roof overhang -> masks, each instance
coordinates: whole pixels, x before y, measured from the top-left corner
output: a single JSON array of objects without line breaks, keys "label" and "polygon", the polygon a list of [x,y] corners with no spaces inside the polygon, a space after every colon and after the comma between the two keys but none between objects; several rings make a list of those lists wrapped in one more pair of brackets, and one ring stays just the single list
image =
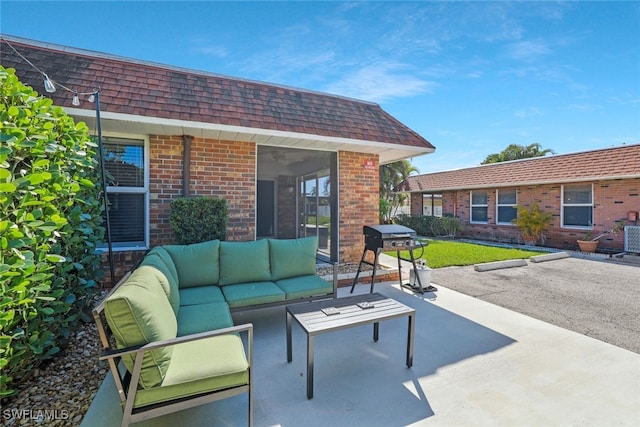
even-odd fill
[{"label": "roof overhang", "polygon": [[[109,133],[140,135],[190,135],[196,137],[217,140],[254,142],[258,145],[264,145],[330,151],[349,151],[375,154],[379,156],[380,165],[400,160],[431,153],[435,150],[427,147],[417,147],[381,142],[318,135],[229,125],[134,115],[100,111],[102,132]],[[96,128],[96,113],[92,110],[72,108],[65,108],[66,112],[75,118],[84,122],[91,128]]]},{"label": "roof overhang", "polygon": [[577,183],[615,180],[632,179],[640,179],[640,175],[613,175],[609,176],[589,176],[563,179],[561,180],[551,180],[529,181],[514,182],[493,184],[486,184],[459,186],[443,187],[437,187],[425,189],[418,189],[406,191],[399,190],[396,192],[407,193],[428,193],[450,191],[465,191],[492,188],[509,188],[527,186],[544,185]]}]

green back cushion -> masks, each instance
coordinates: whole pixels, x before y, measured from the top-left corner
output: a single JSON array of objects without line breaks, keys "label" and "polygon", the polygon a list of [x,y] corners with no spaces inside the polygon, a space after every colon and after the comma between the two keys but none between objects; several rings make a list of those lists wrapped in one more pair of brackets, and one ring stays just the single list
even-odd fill
[{"label": "green back cushion", "polygon": [[219,263],[218,263],[220,243],[219,239],[200,243],[187,245],[166,245],[164,247],[171,256],[174,262],[178,276],[180,288],[208,285],[214,285],[218,284],[219,278]]},{"label": "green back cushion", "polygon": [[269,244],[267,240],[256,240],[258,241],[240,242],[231,242],[225,241],[220,243],[220,279],[219,283],[221,286],[233,284],[263,281],[271,281],[271,274],[269,262]]},{"label": "green back cushion", "polygon": [[140,263],[140,267],[145,266],[154,268],[160,271],[164,277],[163,281],[168,283],[167,296],[171,305],[175,315],[177,316],[180,305],[180,300],[178,276],[175,266],[171,257],[166,250],[160,247],[156,247],[150,251]]},{"label": "green back cushion", "polygon": [[269,239],[272,280],[279,280],[299,276],[312,275],[316,273],[316,254],[318,246],[318,238],[315,236],[305,238],[284,240],[276,239]]},{"label": "green back cushion", "polygon": [[[155,272],[161,275],[159,271],[152,267],[144,266],[135,270],[129,278],[107,299],[105,307],[105,316],[115,338],[117,348],[124,348],[156,341],[175,338],[177,333],[177,322],[162,285],[158,280],[158,276],[150,273]],[[147,389],[161,384],[171,360],[172,350],[171,346],[160,349],[146,352],[143,360],[140,383],[143,388]],[[134,356],[124,356],[123,361],[129,372],[133,371]]]}]

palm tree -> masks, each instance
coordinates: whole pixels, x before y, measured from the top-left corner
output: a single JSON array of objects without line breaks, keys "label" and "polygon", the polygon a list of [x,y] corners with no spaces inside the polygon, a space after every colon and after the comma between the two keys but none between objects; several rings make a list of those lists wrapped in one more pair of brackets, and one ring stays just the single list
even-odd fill
[{"label": "palm tree", "polygon": [[521,159],[546,156],[548,154],[555,154],[554,150],[550,149],[542,149],[542,146],[538,143],[534,143],[527,146],[524,146],[516,144],[511,144],[504,150],[502,152],[489,155],[485,159],[481,164],[489,164]]},{"label": "palm tree", "polygon": [[407,200],[407,194],[394,192],[398,185],[409,177],[413,173],[419,172],[417,168],[412,165],[408,160],[403,160],[380,166],[380,219],[381,223],[390,223],[397,212],[398,208]]}]

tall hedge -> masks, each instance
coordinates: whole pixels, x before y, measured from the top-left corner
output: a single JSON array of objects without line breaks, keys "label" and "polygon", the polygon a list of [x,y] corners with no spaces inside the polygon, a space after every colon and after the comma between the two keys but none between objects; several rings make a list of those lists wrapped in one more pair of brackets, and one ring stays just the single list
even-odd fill
[{"label": "tall hedge", "polygon": [[75,123],[62,109],[20,82],[13,69],[0,67],[0,378],[0,397],[16,393],[15,386],[45,360],[53,356],[78,324],[96,289],[96,275],[100,270],[101,257],[95,246],[103,240],[102,214],[96,145],[91,140],[88,127],[83,123]]},{"label": "tall hedge", "polygon": [[177,244],[192,244],[215,239],[226,240],[227,210],[227,203],[225,199],[220,198],[198,197],[191,198],[179,198],[171,200],[170,225],[174,235],[174,239]]}]

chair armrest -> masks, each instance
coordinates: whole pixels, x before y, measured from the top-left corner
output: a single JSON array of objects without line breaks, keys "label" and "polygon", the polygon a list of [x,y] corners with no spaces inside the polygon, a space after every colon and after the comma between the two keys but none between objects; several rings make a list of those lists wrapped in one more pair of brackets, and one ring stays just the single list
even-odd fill
[{"label": "chair armrest", "polygon": [[253,325],[249,323],[210,331],[178,337],[166,340],[152,342],[144,345],[134,346],[116,350],[107,350],[100,355],[99,360],[105,360],[123,356],[126,355],[153,350],[159,348],[202,339],[210,338],[216,336],[247,331],[249,332],[250,341],[252,338]]}]

